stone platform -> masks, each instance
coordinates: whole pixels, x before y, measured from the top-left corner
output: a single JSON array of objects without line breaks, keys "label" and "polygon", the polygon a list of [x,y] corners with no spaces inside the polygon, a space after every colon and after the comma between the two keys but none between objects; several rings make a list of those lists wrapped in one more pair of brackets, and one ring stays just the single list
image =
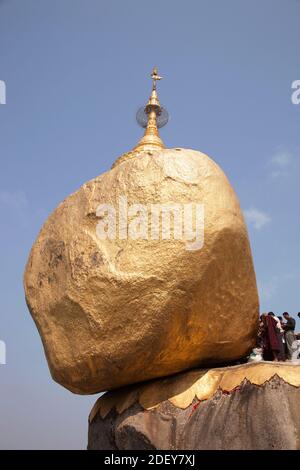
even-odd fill
[{"label": "stone platform", "polygon": [[300,449],[300,366],[289,363],[260,362],[228,367],[190,371],[169,377],[131,386],[106,393],[97,400],[90,414],[88,448],[95,449],[115,450],[156,449],[162,450],[181,449]]}]

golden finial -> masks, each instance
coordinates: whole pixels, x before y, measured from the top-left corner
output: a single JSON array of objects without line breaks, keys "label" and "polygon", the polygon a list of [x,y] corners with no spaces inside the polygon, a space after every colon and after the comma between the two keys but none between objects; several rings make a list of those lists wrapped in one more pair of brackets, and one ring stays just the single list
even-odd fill
[{"label": "golden finial", "polygon": [[131,151],[124,154],[114,162],[113,167],[127,159],[141,154],[144,152],[154,152],[164,148],[166,148],[158,132],[158,127],[161,127],[167,123],[168,119],[168,113],[160,104],[156,89],[157,82],[163,78],[159,75],[156,67],[154,67],[151,74],[152,82],[152,89],[150,97],[146,105],[139,109],[137,113],[137,122],[146,129],[144,135],[135,147]]},{"label": "golden finial", "polygon": [[156,81],[160,80],[164,77],[158,75],[158,72],[157,67],[154,67],[152,71],[151,77],[153,81],[153,83],[152,90],[156,90]]},{"label": "golden finial", "polygon": [[134,150],[138,149],[151,150],[159,148],[165,148],[164,144],[159,135],[157,123],[157,118],[161,113],[162,109],[159,101],[156,89],[156,82],[164,78],[158,75],[158,71],[156,67],[154,67],[151,74],[152,82],[152,91],[149,99],[147,104],[144,109],[144,113],[146,113],[147,117],[147,123],[145,132],[142,138],[135,147]]}]

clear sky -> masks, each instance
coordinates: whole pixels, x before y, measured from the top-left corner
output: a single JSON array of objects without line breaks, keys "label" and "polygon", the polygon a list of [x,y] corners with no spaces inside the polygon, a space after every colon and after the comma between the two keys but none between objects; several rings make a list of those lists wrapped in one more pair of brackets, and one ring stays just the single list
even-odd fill
[{"label": "clear sky", "polygon": [[300,106],[291,103],[291,83],[300,78],[299,46],[300,42],[300,0],[125,0],[0,0],[0,79],[6,82],[6,105],[0,105],[0,205],[1,221],[0,244],[1,263],[0,282],[0,337],[7,345],[7,365],[0,365],[0,448],[85,448],[87,439],[87,415],[96,397],[84,397],[73,395],[51,380],[39,337],[24,300],[22,277],[28,254],[42,224],[57,204],[86,181],[109,169],[115,158],[134,146],[143,131],[135,124],[135,111],[148,97],[150,89],[149,73],[155,64],[165,79],[159,83],[160,100],[170,111],[171,120],[161,133],[167,146],[198,149],[213,157],[226,173],[239,197],[247,218],[261,301],[261,311],[272,310],[280,315],[285,309],[293,315],[300,311],[299,292],[300,276],[299,203],[300,151]]}]

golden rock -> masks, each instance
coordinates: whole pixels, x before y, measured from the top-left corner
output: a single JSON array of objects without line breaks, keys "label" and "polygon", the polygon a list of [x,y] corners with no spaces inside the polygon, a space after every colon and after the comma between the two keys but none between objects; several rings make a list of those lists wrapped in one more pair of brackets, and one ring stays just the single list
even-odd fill
[{"label": "golden rock", "polygon": [[[245,223],[236,197],[225,175],[211,159],[198,151],[179,149],[163,149],[152,155],[144,154],[124,161],[108,172],[87,183],[58,206],[43,227],[29,257],[25,275],[25,288],[28,305],[42,337],[49,365],[54,379],[74,392],[91,393],[170,374],[202,364],[222,363],[242,357],[252,348],[255,340],[258,315],[258,300],[255,277]],[[120,197],[126,198],[128,206],[136,204],[200,203],[204,205],[204,244],[200,250],[188,250],[186,241],[171,239],[98,239],[96,232],[98,219],[96,213],[100,203],[109,203],[118,208]]]},{"label": "golden rock", "polygon": [[[126,385],[168,375],[201,365],[218,364],[237,359],[247,354],[254,345],[258,321],[258,295],[247,231],[238,200],[228,180],[217,164],[203,153],[186,149],[165,149],[157,131],[156,117],[161,109],[154,86],[146,108],[149,118],[145,135],[133,151],[118,159],[111,170],[85,184],[61,203],[45,223],[31,251],[26,268],[24,282],[27,303],[41,335],[52,378],[73,392],[86,394],[112,389]],[[178,213],[183,223],[191,212],[193,230],[181,232],[175,229]],[[110,228],[109,237],[103,237],[103,223]],[[103,208],[113,208],[108,217]],[[157,208],[162,209],[157,217]]]}]

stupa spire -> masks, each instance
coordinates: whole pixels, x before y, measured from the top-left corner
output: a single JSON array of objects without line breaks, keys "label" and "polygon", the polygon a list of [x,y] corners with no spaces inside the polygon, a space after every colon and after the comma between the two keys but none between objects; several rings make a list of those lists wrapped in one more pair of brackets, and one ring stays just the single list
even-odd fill
[{"label": "stupa spire", "polygon": [[160,81],[163,77],[159,75],[156,66],[152,71],[151,75],[152,81],[152,90],[148,102],[137,111],[136,118],[138,123],[141,127],[145,128],[145,132],[143,136],[132,150],[123,154],[116,160],[112,166],[112,168],[128,159],[138,155],[141,155],[145,152],[159,152],[160,150],[166,148],[157,130],[167,124],[169,117],[167,110],[161,106],[157,92],[157,81]]},{"label": "stupa spire", "polygon": [[152,89],[150,97],[146,106],[142,109],[142,113],[147,115],[147,120],[146,127],[140,122],[138,116],[137,119],[139,123],[146,128],[144,135],[138,143],[133,150],[141,149],[150,150],[154,148],[166,148],[159,134],[158,127],[159,127],[158,122],[159,116],[161,116],[163,109],[160,104],[156,88],[157,84],[157,81],[161,80],[163,77],[159,76],[156,66],[152,71],[151,75],[152,81]]}]

